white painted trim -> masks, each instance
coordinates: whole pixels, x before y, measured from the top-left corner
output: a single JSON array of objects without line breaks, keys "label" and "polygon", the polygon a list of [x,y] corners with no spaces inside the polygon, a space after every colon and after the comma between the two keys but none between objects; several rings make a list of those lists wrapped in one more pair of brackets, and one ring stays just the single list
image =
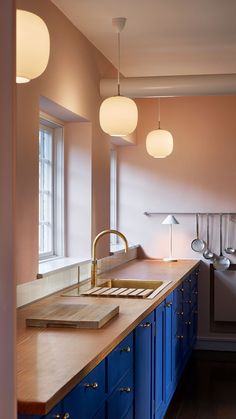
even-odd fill
[{"label": "white painted trim", "polygon": [[210,338],[206,337],[198,337],[196,345],[194,349],[201,350],[222,351],[236,351],[236,336],[234,340],[234,338],[228,338],[214,337]]}]

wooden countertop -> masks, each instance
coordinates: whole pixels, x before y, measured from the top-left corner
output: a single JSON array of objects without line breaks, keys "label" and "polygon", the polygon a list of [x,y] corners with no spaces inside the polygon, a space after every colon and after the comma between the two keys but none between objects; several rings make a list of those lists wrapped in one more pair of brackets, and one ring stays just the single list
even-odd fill
[{"label": "wooden countertop", "polygon": [[198,260],[181,260],[177,262],[167,263],[155,260],[134,260],[108,272],[101,277],[106,278],[119,278],[152,279],[168,281],[173,281],[154,300],[122,299],[115,299],[120,308],[119,315],[100,329],[95,330],[54,328],[31,328],[25,326],[25,319],[31,312],[33,306],[39,308],[54,302],[62,301],[73,304],[79,298],[79,303],[114,304],[113,298],[77,297],[62,297],[61,292],[29,305],[23,308],[18,309],[17,372],[17,385],[18,409],[19,413],[38,414],[46,414],[78,383],[125,337],[159,304],[163,301],[168,294],[194,269],[200,264]]}]

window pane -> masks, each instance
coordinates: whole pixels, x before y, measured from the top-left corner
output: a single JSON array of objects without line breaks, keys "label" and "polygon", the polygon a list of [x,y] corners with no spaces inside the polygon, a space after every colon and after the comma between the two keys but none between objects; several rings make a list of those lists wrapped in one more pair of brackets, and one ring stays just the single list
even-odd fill
[{"label": "window pane", "polygon": [[47,127],[43,128],[40,128],[39,135],[39,251],[40,255],[53,254],[53,184],[53,137],[52,130]]}]

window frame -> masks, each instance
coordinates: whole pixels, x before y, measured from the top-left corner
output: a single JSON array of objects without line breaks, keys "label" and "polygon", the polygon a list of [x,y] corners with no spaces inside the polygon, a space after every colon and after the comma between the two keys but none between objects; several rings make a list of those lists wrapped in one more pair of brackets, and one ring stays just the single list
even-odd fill
[{"label": "window frame", "polygon": [[56,122],[40,113],[39,126],[39,131],[41,127],[53,133],[52,140],[52,153],[53,169],[52,176],[53,186],[52,191],[53,195],[52,206],[52,251],[41,253],[38,252],[40,262],[62,257],[64,256],[65,243],[64,224],[65,226],[64,217],[64,127],[62,123]]}]

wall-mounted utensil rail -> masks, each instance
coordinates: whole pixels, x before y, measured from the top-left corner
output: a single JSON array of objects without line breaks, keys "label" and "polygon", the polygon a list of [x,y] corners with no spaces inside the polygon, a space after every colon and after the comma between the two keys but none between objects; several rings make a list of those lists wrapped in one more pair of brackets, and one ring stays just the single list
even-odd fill
[{"label": "wall-mounted utensil rail", "polygon": [[166,212],[153,212],[145,211],[143,214],[147,216],[158,215],[172,214],[175,215],[195,215],[196,217],[197,213],[199,216],[204,215],[218,215],[227,216],[225,215],[231,216],[235,216],[236,214],[236,212],[210,212],[212,211],[206,212],[176,212],[172,211]]}]

